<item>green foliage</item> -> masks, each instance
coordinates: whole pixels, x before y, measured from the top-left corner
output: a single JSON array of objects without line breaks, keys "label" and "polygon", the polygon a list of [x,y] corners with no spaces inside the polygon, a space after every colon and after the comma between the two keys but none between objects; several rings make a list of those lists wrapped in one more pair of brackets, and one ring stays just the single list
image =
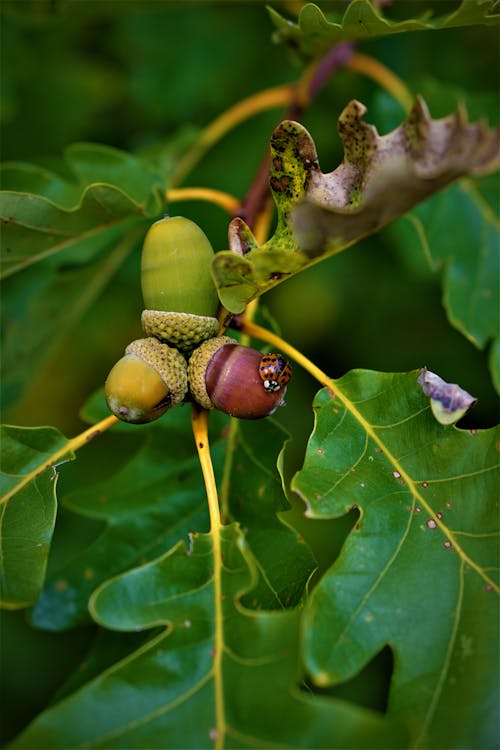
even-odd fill
[{"label": "green foliage", "polygon": [[277,41],[285,41],[309,55],[319,55],[334,44],[344,41],[361,40],[412,31],[422,31],[434,29],[443,29],[478,24],[493,25],[497,23],[498,17],[494,0],[462,0],[459,6],[451,13],[432,18],[432,11],[425,9],[420,18],[401,21],[393,21],[388,18],[368,0],[352,0],[345,8],[340,22],[330,21],[319,7],[312,3],[305,4],[301,9],[297,25],[292,23],[271,8],[271,16],[277,28],[276,37]]},{"label": "green foliage", "polygon": [[[258,573],[240,530],[232,524],[223,530],[222,545],[224,564],[222,574],[223,602],[214,601],[212,542],[210,535],[197,536],[188,550],[179,544],[156,561],[121,576],[98,589],[90,604],[96,620],[109,628],[138,630],[159,625],[169,625],[160,635],[42,717],[10,747],[65,747],[82,743],[110,747],[206,747],[216,740],[213,694],[223,699],[223,731],[229,747],[278,744],[285,747],[344,747],[347,741],[354,747],[398,747],[405,733],[390,722],[368,712],[332,700],[316,699],[299,690],[297,683],[300,667],[295,658],[298,642],[298,610],[255,613],[244,608],[239,601],[242,593],[251,588]],[[282,716],[285,721],[276,722],[276,715]],[[214,645],[224,653],[214,653]],[[82,713],[89,721],[81,721]]]},{"label": "green foliage", "polygon": [[[360,515],[337,560],[312,593],[307,604],[304,623],[304,653],[309,674],[318,685],[327,686],[350,679],[387,643],[393,649],[395,664],[389,699],[389,714],[406,719],[418,747],[493,746],[495,736],[494,703],[496,674],[488,674],[487,663],[497,651],[496,634],[498,610],[493,587],[497,571],[497,503],[498,429],[480,432],[444,428],[433,420],[415,384],[416,373],[398,376],[354,370],[339,381],[340,397],[322,390],[314,400],[315,427],[310,439],[304,465],[291,484],[307,504],[307,514],[314,518],[338,517],[355,505]],[[449,717],[459,708],[475,719],[450,725]],[[415,622],[417,611],[426,614]]]},{"label": "green foliage", "polygon": [[1,576],[1,599],[5,607],[14,609],[29,606],[36,600],[44,580],[49,549],[56,516],[56,470],[40,470],[52,454],[64,452],[66,440],[53,428],[30,429],[3,426],[1,436],[2,450],[1,477],[2,500],[1,515],[2,543]]},{"label": "green foliage", "polygon": [[406,247],[406,252],[416,254],[415,244],[420,243],[434,269],[445,267],[443,279],[443,300],[450,322],[478,347],[482,348],[492,339],[497,339],[499,333],[497,312],[500,302],[497,280],[498,266],[498,220],[473,183],[463,181],[418,207],[394,227],[392,231],[399,233],[398,242]]},{"label": "green foliage", "polygon": [[[4,134],[2,296],[2,405],[6,422],[2,435],[2,663],[7,696],[2,740],[15,748],[124,747],[447,748],[496,747],[498,592],[496,548],[498,431],[492,427],[497,404],[488,369],[499,383],[497,177],[477,175],[496,156],[494,129],[474,123],[497,112],[498,84],[495,4],[486,0],[464,0],[459,4],[420,3],[377,6],[367,0],[303,6],[296,23],[287,21],[294,3],[270,11],[279,45],[271,45],[269,16],[259,3],[9,2],[1,4],[5,71],[0,114]],[[129,341],[140,336],[140,245],[150,223],[167,212],[185,215],[201,225],[217,251],[215,273],[224,303],[235,312],[266,291],[259,315],[337,379],[320,392],[296,363],[286,405],[269,420],[243,422],[210,413],[210,442],[223,526],[210,523],[205,487],[194,445],[188,404],[170,411],[159,422],[143,426],[119,424],[82,447],[65,437],[108,416],[101,384]],[[222,189],[243,199],[253,182],[257,164],[272,141],[271,182],[277,210],[269,240],[261,245],[241,217],[231,223],[218,206],[166,200],[177,165],[204,141],[207,123],[247,95],[300,77],[303,57],[316,59],[338,41],[354,42],[405,80],[411,95],[424,98],[419,127],[455,131],[437,160],[446,173],[422,191],[411,169],[408,183],[379,179],[405,136],[415,146],[415,121],[378,85],[341,66],[297,118],[302,122],[277,124],[294,113],[263,112],[224,135],[187,174],[187,184]],[[457,427],[438,424],[416,378],[422,365],[470,391],[479,402]],[[348,114],[355,120],[344,139],[345,164],[357,170],[355,182],[340,181],[343,153],[334,125]],[[349,199],[339,210],[326,205],[341,187]],[[449,116],[464,102],[474,124]],[[320,217],[323,236],[310,246],[310,227]],[[431,140],[421,141],[421,161],[434,154]],[[372,158],[372,144],[383,147],[382,165]]]}]

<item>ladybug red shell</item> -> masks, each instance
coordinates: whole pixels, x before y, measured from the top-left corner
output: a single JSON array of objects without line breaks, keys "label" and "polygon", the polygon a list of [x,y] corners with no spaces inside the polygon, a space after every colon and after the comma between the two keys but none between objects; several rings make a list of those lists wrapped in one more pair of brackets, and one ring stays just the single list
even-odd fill
[{"label": "ladybug red shell", "polygon": [[264,354],[261,360],[259,368],[259,373],[263,383],[264,389],[269,392],[273,392],[278,391],[286,386],[290,379],[292,371],[289,362],[285,360],[278,354]]}]

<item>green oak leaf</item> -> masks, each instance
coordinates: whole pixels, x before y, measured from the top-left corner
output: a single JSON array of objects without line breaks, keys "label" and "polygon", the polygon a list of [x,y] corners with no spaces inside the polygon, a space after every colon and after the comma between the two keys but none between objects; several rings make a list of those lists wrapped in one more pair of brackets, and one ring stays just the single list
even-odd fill
[{"label": "green oak leaf", "polygon": [[6,163],[2,168],[2,190],[0,194],[0,216],[3,223],[4,249],[2,259],[2,278],[12,275],[35,263],[48,258],[60,265],[62,257],[65,263],[85,262],[101,250],[101,236],[133,217],[136,221],[157,216],[163,206],[161,178],[144,163],[131,155],[113,148],[92,144],[76,144],[66,149],[65,156],[70,170],[71,180],[38,166],[21,163]]},{"label": "green oak leaf", "polygon": [[401,21],[392,21],[384,17],[382,9],[378,9],[372,0],[351,0],[346,6],[341,19],[337,22],[329,20],[318,6],[312,3],[307,3],[301,8],[297,23],[290,22],[274,9],[270,9],[271,18],[276,26],[274,41],[289,44],[308,56],[319,56],[339,42],[370,39],[397,33],[434,30],[473,25],[494,25],[498,23],[498,8],[494,0],[463,0],[457,8],[451,13],[433,18],[431,11],[427,12],[424,6],[422,15],[418,18]]},{"label": "green oak leaf", "polygon": [[10,748],[62,748],[86,746],[116,748],[234,748],[238,747],[323,748],[399,748],[405,745],[405,733],[398,724],[374,712],[335,699],[311,695],[301,689],[302,672],[298,653],[300,610],[257,612],[244,608],[241,598],[256,582],[257,570],[240,528],[235,524],[193,537],[188,549],[181,542],[157,559],[113,579],[99,588],[91,600],[91,611],[98,623],[107,628],[134,632],[162,626],[161,633],[78,690],[44,712],[10,744]]},{"label": "green oak leaf", "polygon": [[0,428],[1,456],[0,484],[1,488],[0,543],[1,547],[0,568],[1,606],[10,609],[27,607],[35,601],[43,585],[50,545],[55,524],[57,471],[52,465],[72,458],[73,454],[66,448],[68,441],[62,434],[53,428],[27,428],[5,425]]},{"label": "green oak leaf", "polygon": [[315,421],[303,468],[295,475],[291,486],[307,504],[307,515],[313,518],[336,518],[357,507],[360,516],[339,557],[308,598],[304,621],[304,659],[314,684],[324,688],[350,679],[387,644],[393,650],[395,666],[390,689],[388,714],[406,721],[413,735],[412,747],[494,747],[496,731],[496,670],[490,667],[498,654],[498,446],[499,429],[468,431],[438,424],[430,412],[429,402],[417,384],[417,373],[396,375],[354,370],[333,384],[333,391],[321,390],[314,401]]},{"label": "green oak leaf", "polygon": [[[170,411],[155,424],[141,428],[129,425],[123,427],[136,434],[136,449],[126,463],[114,472],[111,458],[109,475],[105,480],[93,483],[91,476],[83,487],[60,498],[61,504],[69,510],[101,524],[95,538],[48,575],[45,585],[29,617],[36,627],[56,631],[89,622],[88,599],[97,586],[109,577],[157,556],[193,531],[206,531],[208,522],[205,491],[191,430],[189,407],[180,407]],[[214,465],[219,469],[224,447],[221,435],[212,444]]]},{"label": "green oak leaf", "polygon": [[500,395],[500,339],[497,339],[495,343],[491,347],[489,359],[489,365],[492,378],[495,388]]},{"label": "green oak leaf", "polygon": [[305,128],[297,122],[283,121],[275,130],[271,140],[270,186],[277,207],[278,221],[275,234],[260,247],[240,218],[234,221],[229,232],[230,250],[217,253],[213,262],[213,272],[222,304],[233,313],[240,313],[248,302],[297,272],[338,252],[387,225],[433,194],[465,174],[481,174],[493,171],[500,161],[500,131],[488,128],[484,123],[469,124],[465,110],[459,109],[450,116],[435,120],[431,118],[424,101],[418,97],[410,113],[400,126],[388,134],[380,136],[375,127],[364,122],[365,106],[354,100],[343,111],[337,124],[344,144],[344,161],[332,173],[322,173],[313,140]]},{"label": "green oak leaf", "polygon": [[410,214],[393,225],[389,232],[409,254],[424,253],[433,270],[443,268],[443,300],[450,323],[479,348],[483,348],[493,339],[497,339],[500,334],[498,310],[499,306],[499,275],[498,252],[500,241],[499,221],[472,181],[464,180],[414,209]]},{"label": "green oak leaf", "polygon": [[[81,326],[85,327],[90,313],[97,309],[109,284],[132,251],[137,247],[142,230],[129,222],[102,232],[98,238],[91,237],[79,243],[80,251],[90,252],[88,262],[70,261],[59,266],[49,262],[34,265],[4,281],[2,285],[1,305],[3,325],[3,353],[1,367],[3,393],[6,404],[13,404],[23,397],[42,398],[55,371],[60,370],[62,361],[77,362],[82,339],[74,334]],[[110,319],[109,313],[101,307],[102,318]]]},{"label": "green oak leaf", "polygon": [[[140,427],[120,424],[114,430],[137,435],[137,447],[125,464],[115,472],[110,458],[109,476],[103,481],[93,483],[89,477],[84,487],[60,498],[63,507],[102,525],[88,544],[49,572],[46,583],[30,615],[32,623],[38,627],[50,630],[64,629],[88,622],[88,599],[97,586],[111,576],[151,559],[193,532],[205,532],[208,525],[206,494],[193,441],[189,408],[185,406],[170,411],[154,425]],[[249,546],[253,553],[261,574],[259,585],[254,591],[251,606],[262,608],[278,608],[295,605],[300,599],[315,564],[310,551],[293,530],[278,519],[277,513],[288,508],[276,465],[286,434],[271,420],[244,423],[234,419],[228,428],[228,418],[214,411],[210,420],[212,457],[227,514],[245,526]],[[106,415],[101,392],[89,402],[85,411],[87,417],[100,418]],[[270,448],[264,457],[259,455],[263,438]],[[280,565],[276,565],[276,554],[279,549]]]}]

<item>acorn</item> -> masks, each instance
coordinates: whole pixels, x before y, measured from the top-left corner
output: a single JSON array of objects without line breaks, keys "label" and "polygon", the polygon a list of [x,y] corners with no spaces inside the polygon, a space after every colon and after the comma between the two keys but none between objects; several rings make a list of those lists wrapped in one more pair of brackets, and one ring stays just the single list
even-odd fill
[{"label": "acorn", "polygon": [[219,304],[217,292],[211,273],[211,264],[215,253],[207,237],[198,225],[183,216],[165,218],[154,223],[147,232],[142,249],[141,282],[145,308],[142,314],[142,325],[145,333],[184,351],[190,351],[203,341],[217,335],[219,325],[216,316]]},{"label": "acorn", "polygon": [[[277,355],[265,355],[252,348],[238,344],[235,340],[227,336],[219,336],[204,342],[193,352],[188,364],[188,379],[190,392],[194,400],[206,409],[218,409],[232,416],[247,419],[256,419],[268,416],[274,413],[277,407],[285,404],[283,399],[291,372],[290,365]],[[283,364],[271,388],[270,381],[265,376],[269,370],[267,364],[263,364],[263,359],[270,356],[276,358]]]},{"label": "acorn", "polygon": [[160,417],[170,408],[182,402],[187,392],[187,362],[178,350],[160,342],[153,337],[133,341],[127,347],[124,356],[114,365],[107,378],[105,385],[105,395],[108,406],[112,413],[122,421],[137,424],[150,422]]}]

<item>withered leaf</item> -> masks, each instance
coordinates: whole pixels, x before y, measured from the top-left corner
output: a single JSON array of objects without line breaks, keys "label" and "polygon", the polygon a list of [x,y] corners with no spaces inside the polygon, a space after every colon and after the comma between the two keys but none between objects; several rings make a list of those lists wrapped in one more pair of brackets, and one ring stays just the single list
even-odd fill
[{"label": "withered leaf", "polygon": [[465,109],[461,108],[447,117],[433,120],[423,99],[418,97],[408,116],[397,129],[381,137],[375,127],[364,122],[365,106],[356,100],[349,102],[338,120],[338,130],[344,146],[344,160],[333,172],[323,173],[320,168],[313,139],[303,126],[293,121],[284,121],[276,128],[271,141],[270,187],[278,210],[278,224],[273,237],[260,247],[244,222],[236,218],[230,227],[229,238],[231,251],[218,253],[214,261],[213,271],[222,303],[233,313],[240,313],[248,302],[295,273],[345,248],[388,224],[437,191],[465,174],[485,174],[499,167],[500,161],[500,131],[489,127],[483,122],[469,123]]}]

